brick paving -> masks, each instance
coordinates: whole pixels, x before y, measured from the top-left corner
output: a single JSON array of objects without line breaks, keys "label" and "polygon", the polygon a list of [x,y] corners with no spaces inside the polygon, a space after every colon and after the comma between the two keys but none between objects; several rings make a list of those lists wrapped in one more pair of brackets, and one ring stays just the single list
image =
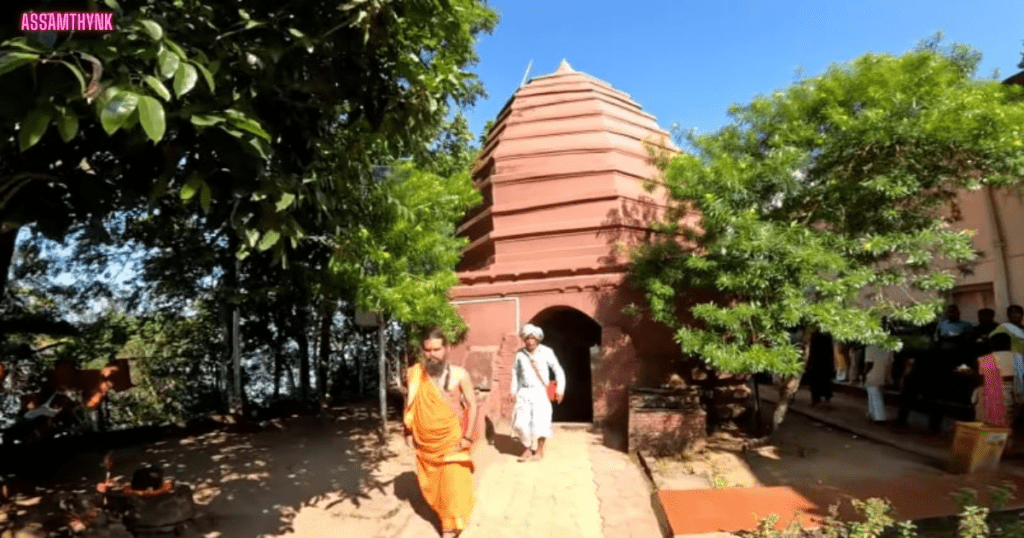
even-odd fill
[{"label": "brick paving", "polygon": [[603,535],[626,538],[640,538],[657,537],[665,535],[658,523],[652,503],[654,499],[652,488],[636,463],[623,453],[606,447],[595,441],[589,445],[590,458],[595,472],[595,481],[601,508]]},{"label": "brick paving", "polygon": [[[663,536],[652,506],[652,492],[642,472],[626,454],[601,446],[600,437],[584,428],[558,426],[543,461],[519,463],[513,455],[499,453],[495,447],[482,443],[473,450],[477,468],[477,507],[462,538],[520,538],[524,537],[599,538],[607,536],[655,538]],[[415,494],[414,455],[398,443],[392,443],[397,456],[379,469],[379,478],[394,477],[393,487],[367,494],[357,507],[352,501],[320,505],[326,509],[302,511],[295,519],[295,535],[303,535],[305,529],[320,528],[328,521],[347,534],[384,538],[417,538],[437,535],[433,517]]]},{"label": "brick paving", "polygon": [[[596,436],[578,428],[558,428],[549,444],[544,461],[519,463],[512,455],[497,454],[493,447],[483,447],[480,452],[491,452],[492,462],[482,469],[478,491],[478,504],[471,523],[463,534],[464,538],[487,538],[533,536],[599,538],[606,535],[602,530],[602,516],[607,517],[597,492],[599,483],[594,470],[603,476],[602,467],[595,469],[588,447],[595,443]],[[600,465],[615,464],[614,458],[601,458]],[[611,505],[611,510],[620,510],[621,504]]]}]

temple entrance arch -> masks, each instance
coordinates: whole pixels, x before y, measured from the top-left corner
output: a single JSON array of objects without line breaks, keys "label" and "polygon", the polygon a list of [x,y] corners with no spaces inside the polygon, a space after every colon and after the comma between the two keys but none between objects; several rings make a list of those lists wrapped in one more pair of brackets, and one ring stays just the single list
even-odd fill
[{"label": "temple entrance arch", "polygon": [[601,326],[589,316],[573,308],[564,306],[558,306],[545,309],[532,318],[530,323],[539,326],[544,332],[543,344],[551,347],[563,368],[566,376],[566,389],[563,401],[560,405],[554,405],[553,422],[593,422],[593,406],[591,360],[591,347],[601,345]]}]

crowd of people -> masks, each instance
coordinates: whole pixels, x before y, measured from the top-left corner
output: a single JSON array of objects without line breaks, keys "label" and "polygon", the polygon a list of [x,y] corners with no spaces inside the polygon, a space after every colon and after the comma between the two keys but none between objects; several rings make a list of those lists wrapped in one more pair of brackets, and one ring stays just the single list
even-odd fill
[{"label": "crowd of people", "polygon": [[1006,322],[997,323],[995,310],[987,308],[977,311],[977,325],[964,320],[957,305],[948,305],[942,320],[923,330],[889,326],[889,331],[904,340],[904,349],[897,353],[875,346],[856,347],[833,343],[828,334],[814,334],[811,343],[811,355],[807,371],[813,405],[831,399],[832,381],[862,383],[868,395],[867,413],[870,421],[889,422],[884,401],[884,389],[896,389],[899,394],[899,410],[893,423],[898,426],[906,426],[911,410],[920,409],[928,413],[930,430],[940,431],[944,403],[968,408],[976,421],[999,427],[1019,427],[1024,420],[1024,337],[1024,308],[1013,304],[1006,310]]}]

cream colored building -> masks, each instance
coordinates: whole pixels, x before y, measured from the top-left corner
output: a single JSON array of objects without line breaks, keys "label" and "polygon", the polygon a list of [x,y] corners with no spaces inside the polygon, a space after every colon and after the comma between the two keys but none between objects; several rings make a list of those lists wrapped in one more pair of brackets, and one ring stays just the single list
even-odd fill
[{"label": "cream colored building", "polygon": [[962,213],[963,220],[954,224],[956,228],[971,230],[975,233],[971,241],[980,255],[968,265],[970,273],[959,277],[956,286],[950,293],[949,301],[960,306],[963,318],[973,322],[977,322],[977,311],[982,308],[991,308],[996,310],[996,322],[1006,322],[1006,309],[1010,304],[1024,305],[1024,232],[1024,191],[1013,189],[994,189],[986,187],[980,190],[961,193],[958,199]]},{"label": "cream colored building", "polygon": [[[1006,322],[1006,309],[1010,304],[1024,305],[1024,188],[1010,189],[993,189],[988,187],[979,190],[961,193],[957,200],[962,213],[963,220],[954,224],[956,228],[974,231],[973,244],[980,256],[969,265],[970,273],[959,277],[956,286],[950,293],[949,300],[959,306],[963,318],[973,322],[977,322],[977,311],[982,308],[993,308],[996,312],[996,322]],[[1024,70],[1006,79],[1003,83],[1024,86]]]}]

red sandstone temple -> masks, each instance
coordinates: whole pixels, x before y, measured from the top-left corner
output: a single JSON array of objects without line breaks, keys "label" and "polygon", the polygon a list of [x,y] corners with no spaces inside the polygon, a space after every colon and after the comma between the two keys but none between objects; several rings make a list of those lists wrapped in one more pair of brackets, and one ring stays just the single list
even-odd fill
[{"label": "red sandstone temple", "polygon": [[[664,210],[666,198],[643,142],[653,142],[673,151],[667,132],[628,95],[591,76],[574,70],[564,60],[556,72],[532,79],[512,96],[497,118],[472,177],[483,196],[483,204],[468,213],[457,233],[469,240],[459,268],[460,285],[452,290],[452,300],[470,327],[464,342],[453,349],[452,360],[466,366],[478,388],[487,393],[483,410],[494,422],[510,417],[511,406],[503,401],[509,390],[512,360],[521,343],[517,332],[528,322],[542,327],[546,344],[553,348],[567,373],[565,402],[555,407],[554,421],[609,425],[618,435],[625,432],[630,387],[663,385],[681,353],[667,330],[645,318],[627,316],[622,311],[628,304],[645,305],[641,293],[624,285],[628,260],[616,245],[633,244],[651,236],[651,221]],[[654,179],[657,187],[649,193],[643,184]]]}]

